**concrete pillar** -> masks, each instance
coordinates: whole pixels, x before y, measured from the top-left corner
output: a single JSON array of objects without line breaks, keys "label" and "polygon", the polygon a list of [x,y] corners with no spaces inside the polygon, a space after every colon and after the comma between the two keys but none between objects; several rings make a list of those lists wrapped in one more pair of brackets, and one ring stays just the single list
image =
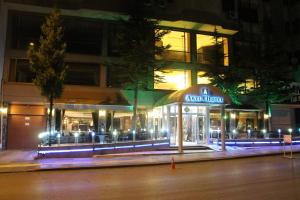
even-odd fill
[{"label": "concrete pillar", "polygon": [[[0,0],[0,28],[1,26],[0,33],[0,41],[1,45],[0,46],[0,90],[1,94],[0,95],[0,106],[3,107],[5,106],[3,101],[3,79],[6,77],[3,75],[4,69],[5,49],[6,38],[7,26],[7,17],[8,15],[7,8],[4,4],[4,0]],[[0,134],[0,150],[6,148],[7,132],[7,122],[6,124],[7,118],[7,113],[2,113],[1,111],[1,125],[0,129],[1,133]],[[5,76],[8,77],[8,74]]]},{"label": "concrete pillar", "polygon": [[191,72],[191,82],[192,86],[197,84],[197,72],[199,72],[195,69],[192,69]]},{"label": "concrete pillar", "polygon": [[166,127],[168,140],[171,142],[170,140],[171,136],[171,125],[170,110],[170,105],[168,105],[167,108],[167,123]]},{"label": "concrete pillar", "polygon": [[230,130],[229,136],[230,134],[230,139],[234,139],[233,130],[236,129],[236,123],[237,113],[234,111],[235,112],[231,111],[229,115],[230,124],[230,128],[229,132]]},{"label": "concrete pillar", "polygon": [[107,22],[103,22],[102,40],[101,53],[103,57],[104,55],[104,57],[108,55],[108,37],[109,39],[108,33],[109,35],[108,31],[109,27]]},{"label": "concrete pillar", "polygon": [[221,107],[221,120],[220,118],[221,122],[221,143],[222,151],[225,151],[226,150],[225,141],[225,118],[224,120],[225,112],[225,107],[223,104]]},{"label": "concrete pillar", "polygon": [[[205,131],[207,132],[206,136],[204,133],[204,137],[206,137],[207,144],[211,143],[210,142],[209,139],[210,141],[210,133],[211,135],[210,130],[210,110],[208,106],[206,106],[205,111],[206,115],[205,113]],[[205,140],[205,139],[206,138],[202,139]]]},{"label": "concrete pillar", "polygon": [[190,47],[191,59],[191,63],[197,63],[197,50],[196,37],[196,33],[192,32],[190,34]]},{"label": "concrete pillar", "polygon": [[178,141],[178,151],[179,153],[183,153],[183,132],[182,128],[183,130],[182,119],[182,104],[180,101],[178,104],[178,110],[177,125],[178,129],[177,127]]}]

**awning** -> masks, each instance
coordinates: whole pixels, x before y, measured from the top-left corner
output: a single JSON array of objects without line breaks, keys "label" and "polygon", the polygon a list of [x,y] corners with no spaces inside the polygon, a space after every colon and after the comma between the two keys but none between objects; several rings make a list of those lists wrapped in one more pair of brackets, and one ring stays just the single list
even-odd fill
[{"label": "awning", "polygon": [[252,105],[245,104],[241,105],[234,105],[233,104],[225,106],[225,110],[229,111],[233,110],[234,111],[260,111],[263,109],[260,109]]},{"label": "awning", "polygon": [[231,104],[231,101],[229,97],[221,92],[221,90],[211,85],[205,84],[200,84],[192,86],[186,89],[177,91],[163,97],[154,105],[156,106],[160,106],[175,103],[181,102],[182,103],[189,103],[207,105],[224,105]]}]

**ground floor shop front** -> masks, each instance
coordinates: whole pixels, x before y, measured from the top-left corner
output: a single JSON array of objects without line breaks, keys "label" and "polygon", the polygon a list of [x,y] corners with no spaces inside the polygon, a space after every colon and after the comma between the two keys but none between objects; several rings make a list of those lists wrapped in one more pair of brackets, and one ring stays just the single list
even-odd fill
[{"label": "ground floor shop front", "polygon": [[126,144],[140,142],[149,142],[154,146],[151,141],[161,141],[165,146],[166,140],[169,146],[195,146],[208,145],[220,139],[223,132],[225,139],[231,140],[238,139],[256,139],[271,138],[274,136],[265,130],[267,123],[262,110],[252,107],[235,107],[231,106],[230,99],[223,94],[216,88],[209,85],[196,85],[186,89],[171,93],[154,102],[151,108],[140,107],[138,111],[136,129],[132,129],[133,108],[129,103],[121,105],[85,104],[55,103],[53,113],[52,130],[55,130],[49,135],[49,125],[47,122],[47,113],[49,110],[46,105],[8,104],[8,111],[4,118],[8,127],[6,141],[7,149],[33,149],[38,146],[42,147],[53,146],[80,146],[83,144],[107,145],[112,144],[116,146]]}]

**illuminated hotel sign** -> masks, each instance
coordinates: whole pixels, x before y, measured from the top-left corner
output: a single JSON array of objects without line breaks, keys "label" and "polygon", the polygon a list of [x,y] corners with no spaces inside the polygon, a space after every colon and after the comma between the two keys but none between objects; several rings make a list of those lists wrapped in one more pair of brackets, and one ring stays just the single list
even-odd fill
[{"label": "illuminated hotel sign", "polygon": [[204,103],[219,104],[223,104],[224,102],[224,98],[220,96],[215,96],[211,95],[208,89],[209,88],[201,88],[200,91],[200,95],[193,95],[189,94],[185,95],[185,100],[186,102],[195,103]]}]

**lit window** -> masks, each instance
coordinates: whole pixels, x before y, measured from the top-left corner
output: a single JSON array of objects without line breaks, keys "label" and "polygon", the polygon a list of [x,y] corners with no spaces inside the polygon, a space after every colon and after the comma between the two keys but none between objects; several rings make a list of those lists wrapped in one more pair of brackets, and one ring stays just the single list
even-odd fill
[{"label": "lit window", "polygon": [[[205,35],[199,34],[197,34],[197,62],[199,63],[206,64],[210,64],[211,62],[212,56],[211,56],[213,52],[212,53],[215,44],[215,40],[214,36]],[[219,37],[217,42],[222,44],[222,47],[219,49],[223,51],[219,53],[224,55],[223,61],[224,66],[229,66],[228,49],[228,39],[223,37]]]},{"label": "lit window", "polygon": [[198,71],[197,74],[197,84],[210,84],[211,82],[209,79],[209,77],[206,77],[202,76],[206,73],[203,71]]},{"label": "lit window", "polygon": [[168,60],[181,61],[190,62],[190,34],[185,32],[174,31],[170,31],[170,32],[162,37],[160,46],[161,45],[165,45],[164,46],[170,45],[170,48],[164,52],[163,57],[164,59]]},{"label": "lit window", "polygon": [[155,89],[177,90],[179,90],[187,88],[191,86],[191,71],[189,70],[164,70],[164,72],[159,71],[155,72],[155,75],[159,75],[159,76],[163,77],[163,82],[159,83],[155,83],[154,86]]},{"label": "lit window", "polygon": [[251,90],[250,91],[254,89],[255,88],[255,84],[253,79],[247,79],[245,82],[245,83],[239,85],[239,87],[244,87],[242,88],[246,91],[249,90],[247,91]]}]

